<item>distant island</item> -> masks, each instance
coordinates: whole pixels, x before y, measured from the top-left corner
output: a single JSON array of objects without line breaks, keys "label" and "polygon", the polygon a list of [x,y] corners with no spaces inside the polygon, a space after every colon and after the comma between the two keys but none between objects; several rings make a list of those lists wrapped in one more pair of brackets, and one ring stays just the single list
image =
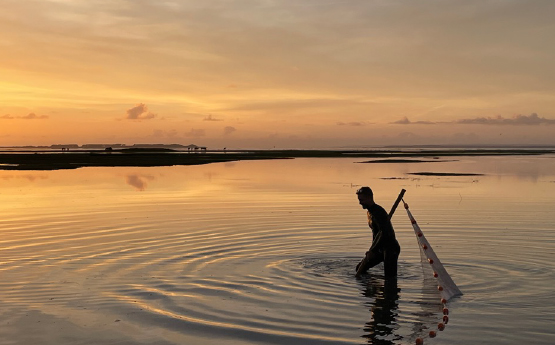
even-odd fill
[{"label": "distant island", "polygon": [[57,150],[66,149],[97,150],[103,150],[107,148],[117,149],[138,148],[162,148],[178,150],[187,150],[205,148],[207,147],[200,146],[193,144],[188,145],[176,144],[137,144],[129,145],[116,143],[114,144],[85,144],[81,145],[77,144],[55,144],[48,146],[7,146],[1,148],[18,149],[23,149],[27,150],[38,149],[44,150],[45,149],[50,149]]}]

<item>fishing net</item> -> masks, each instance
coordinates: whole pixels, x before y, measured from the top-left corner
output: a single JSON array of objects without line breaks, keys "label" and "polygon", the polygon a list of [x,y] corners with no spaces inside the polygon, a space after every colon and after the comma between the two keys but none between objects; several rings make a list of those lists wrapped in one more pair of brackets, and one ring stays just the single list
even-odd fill
[{"label": "fishing net", "polygon": [[412,214],[409,209],[408,204],[404,203],[404,206],[406,210],[413,227],[420,249],[421,257],[427,262],[431,269],[433,277],[437,280],[438,287],[442,300],[447,301],[456,296],[462,295],[462,293],[452,279],[437,256],[432,247],[426,238]]}]

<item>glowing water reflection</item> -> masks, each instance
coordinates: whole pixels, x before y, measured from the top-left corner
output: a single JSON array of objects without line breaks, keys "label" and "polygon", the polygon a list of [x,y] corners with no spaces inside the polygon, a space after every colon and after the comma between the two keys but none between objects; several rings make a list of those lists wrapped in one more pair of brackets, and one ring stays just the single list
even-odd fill
[{"label": "glowing water reflection", "polygon": [[[0,171],[0,318],[0,344],[116,344],[260,344],[410,344],[436,326],[441,311],[436,288],[423,272],[411,225],[403,211],[392,218],[402,248],[397,282],[385,282],[378,267],[361,280],[354,279],[353,268],[370,244],[370,231],[365,224],[366,216],[353,193],[359,185],[372,185],[378,202],[388,209],[402,187],[408,190],[405,198],[443,263],[465,295],[451,303],[451,319],[445,331],[440,333],[434,344],[479,343],[497,344],[550,343],[555,335],[552,330],[555,269],[552,258],[555,247],[555,161],[552,156],[463,158],[456,161],[427,163],[360,164],[354,159],[306,159],[241,162],[181,167],[133,168],[89,168],[76,170],[24,172]],[[480,173],[484,176],[461,177],[413,176],[407,173],[424,171]]]}]

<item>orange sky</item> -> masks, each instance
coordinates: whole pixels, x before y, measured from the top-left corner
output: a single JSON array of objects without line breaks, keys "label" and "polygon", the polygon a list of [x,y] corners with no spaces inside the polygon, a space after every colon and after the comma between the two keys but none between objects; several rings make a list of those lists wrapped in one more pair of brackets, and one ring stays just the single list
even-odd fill
[{"label": "orange sky", "polygon": [[159,0],[2,0],[0,26],[0,146],[101,143],[193,143],[211,148],[334,147],[365,145],[450,144],[555,144],[555,44],[554,1],[464,1],[302,0],[237,0],[233,1]]}]

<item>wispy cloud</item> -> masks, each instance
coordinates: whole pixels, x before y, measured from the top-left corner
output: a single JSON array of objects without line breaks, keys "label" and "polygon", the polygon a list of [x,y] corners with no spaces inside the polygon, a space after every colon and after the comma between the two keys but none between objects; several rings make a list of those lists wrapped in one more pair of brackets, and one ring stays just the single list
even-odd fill
[{"label": "wispy cloud", "polygon": [[426,121],[418,121],[414,122],[410,121],[407,117],[404,117],[403,119],[389,123],[392,124],[410,125],[415,124],[426,124],[424,125],[436,124],[436,122]]},{"label": "wispy cloud", "polygon": [[517,115],[512,118],[505,118],[501,116],[491,117],[480,117],[469,119],[465,119],[457,120],[456,123],[463,124],[472,124],[495,125],[540,125],[544,124],[547,125],[551,125],[555,124],[555,119],[548,119],[543,117],[539,117],[537,113],[533,113],[530,115]]},{"label": "wispy cloud", "polygon": [[141,120],[152,119],[158,116],[157,115],[148,111],[148,107],[143,103],[141,103],[131,108],[126,111],[127,117],[126,115],[126,119],[135,120]]},{"label": "wispy cloud", "polygon": [[391,122],[390,124],[408,125],[421,124],[429,125],[438,124],[467,124],[490,125],[551,125],[555,124],[555,119],[548,119],[540,116],[536,113],[532,113],[531,115],[517,115],[510,118],[506,118],[502,116],[490,117],[480,117],[443,122],[421,121],[411,121],[406,117],[397,121]]},{"label": "wispy cloud", "polygon": [[34,120],[35,119],[47,119],[50,117],[46,115],[37,115],[34,113],[29,113],[28,115],[20,117],[22,119]]},{"label": "wispy cloud", "polygon": [[340,108],[344,109],[348,108],[365,109],[370,105],[374,104],[374,102],[363,98],[351,97],[345,97],[343,98],[304,98],[280,99],[260,101],[249,101],[229,108],[226,110],[241,111],[254,111],[258,112],[263,111],[280,111],[285,112],[302,109],[308,110],[321,109]]},{"label": "wispy cloud", "polygon": [[226,126],[224,129],[224,135],[229,135],[233,133],[238,130],[234,127],[230,126]]},{"label": "wispy cloud", "polygon": [[340,126],[355,126],[353,127],[365,126],[366,124],[367,123],[361,122],[347,122],[349,123],[341,122],[337,122],[337,125]]},{"label": "wispy cloud", "polygon": [[0,119],[15,119],[34,120],[47,119],[50,117],[46,115],[37,115],[34,113],[29,113],[28,115],[22,116],[15,116],[15,117],[9,114],[4,115],[0,117]]},{"label": "wispy cloud", "polygon": [[184,135],[187,137],[192,137],[194,138],[203,137],[206,135],[206,131],[203,129],[196,129],[192,128],[190,131],[185,133]]},{"label": "wispy cloud", "polygon": [[224,120],[220,119],[214,117],[210,114],[204,118],[203,121],[222,121]]}]

